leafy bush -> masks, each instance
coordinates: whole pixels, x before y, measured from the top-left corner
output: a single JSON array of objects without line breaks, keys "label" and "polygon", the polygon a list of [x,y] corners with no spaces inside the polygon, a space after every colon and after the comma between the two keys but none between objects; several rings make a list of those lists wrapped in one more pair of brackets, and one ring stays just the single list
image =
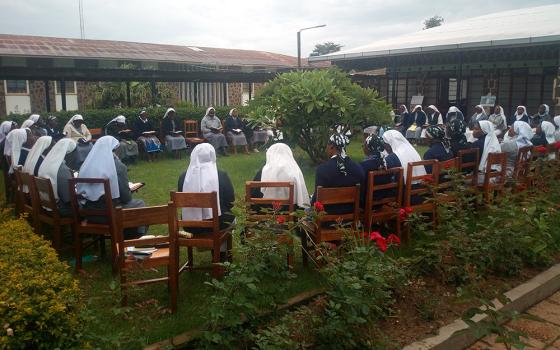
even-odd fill
[{"label": "leafy bush", "polygon": [[[56,116],[59,120],[59,127],[63,127],[66,122],[75,114],[82,114],[88,128],[100,128],[106,125],[112,119],[118,115],[124,115],[128,120],[130,126],[133,119],[137,117],[139,112],[139,108],[113,108],[111,109],[100,109],[77,111],[64,111],[45,113],[42,115],[51,115]],[[180,120],[190,119],[201,120],[207,108],[185,104],[175,108],[177,112],[178,118]],[[146,109],[156,128],[159,128],[159,120],[163,118],[167,107],[151,107]],[[221,107],[215,107],[218,117],[223,120],[234,106],[223,106]],[[5,119],[17,121],[19,125],[30,116],[28,115],[21,115],[11,114]],[[182,127],[182,121],[179,126]]]},{"label": "leafy bush", "polygon": [[80,314],[80,293],[77,281],[72,276],[67,265],[59,261],[55,252],[47,241],[34,234],[24,219],[10,219],[8,210],[1,212],[2,223],[0,227],[0,289],[0,321],[3,326],[0,330],[0,349],[47,349],[81,347],[80,341],[82,321]]},{"label": "leafy bush", "polygon": [[354,83],[342,71],[335,69],[304,71],[280,74],[265,87],[255,99],[251,101],[247,109],[249,118],[255,123],[271,127],[278,127],[283,133],[288,142],[293,145],[297,144],[309,155],[312,161],[319,162],[325,158],[324,150],[333,128],[337,126],[343,127],[343,132],[375,124],[385,124],[389,119],[390,106],[380,98],[376,91],[369,89],[365,89]]}]

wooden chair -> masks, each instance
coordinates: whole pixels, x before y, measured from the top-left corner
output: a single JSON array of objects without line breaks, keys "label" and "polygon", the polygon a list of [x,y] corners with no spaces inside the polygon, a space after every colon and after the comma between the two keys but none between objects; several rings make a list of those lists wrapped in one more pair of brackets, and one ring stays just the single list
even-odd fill
[{"label": "wooden chair", "polygon": [[460,168],[460,162],[458,157],[445,161],[439,161],[436,163],[438,176],[434,180],[437,187],[437,203],[449,203],[455,201],[457,197],[457,194],[454,188],[456,184],[452,178],[453,174],[458,173]]},{"label": "wooden chair", "polygon": [[32,176],[26,173],[21,170],[21,166],[14,169],[14,175],[16,182],[16,212],[18,215],[27,214],[30,221],[33,222],[33,226],[36,230],[36,226],[35,209],[34,211],[30,190],[31,185],[32,187]]},{"label": "wooden chair", "polygon": [[[283,217],[286,223],[289,221],[295,221],[295,216],[289,214],[295,211],[294,200],[294,184],[291,182],[273,182],[247,181],[245,185],[245,199],[248,210],[249,209],[254,206],[266,206],[271,208],[275,205],[279,205],[287,215],[277,215]],[[258,198],[252,197],[251,193],[253,189],[260,189],[263,188],[284,188],[288,194],[288,198]],[[248,219],[249,223],[256,223],[260,221],[271,220],[272,216],[270,213],[257,212],[249,214]],[[292,247],[293,247],[293,240],[289,235],[283,234],[277,235],[277,241],[280,243],[285,243]],[[290,268],[294,266],[293,261],[293,254],[288,253],[287,258],[288,265]],[[250,237],[250,231],[245,234]]]},{"label": "wooden chair", "polygon": [[[402,206],[403,174],[403,169],[399,167],[385,170],[371,171],[368,174],[367,191],[362,221],[365,223],[365,230],[369,232],[373,223],[380,223],[394,221],[396,229],[396,233],[400,238],[401,234],[401,228],[400,209]],[[380,178],[391,178],[390,182],[380,183]]]},{"label": "wooden chair", "polygon": [[101,128],[91,128],[93,129],[89,129],[91,136],[92,134],[91,142],[94,143],[98,139],[103,136],[103,129]]},{"label": "wooden chair", "polygon": [[[69,185],[73,217],[73,228],[75,243],[75,248],[76,270],[82,270],[82,255],[84,247],[82,243],[85,235],[89,235],[95,237],[92,243],[100,243],[101,254],[105,255],[105,239],[108,238],[111,242],[111,257],[113,274],[118,273],[118,251],[116,243],[117,226],[115,222],[112,199],[109,180],[96,178],[75,178],[69,180]],[[82,199],[80,195],[76,193],[76,186],[79,184],[96,184],[103,187],[104,191],[104,200],[105,204],[104,208],[96,209],[87,209],[80,206],[79,201]],[[90,218],[97,218],[104,223],[92,223]]]},{"label": "wooden chair", "polygon": [[72,231],[73,217],[61,217],[50,179],[38,177],[34,177],[34,186],[32,192],[33,203],[37,211],[38,225],[37,229],[40,231],[43,223],[49,225],[53,228],[53,247],[60,252],[61,244],[61,228],[64,226],[68,226]]},{"label": "wooden chair", "polygon": [[[432,223],[435,229],[437,221],[437,205],[433,196],[434,192],[432,186],[438,187],[437,186],[439,175],[439,168],[437,160],[426,160],[422,161],[408,163],[406,179],[404,200],[405,200],[405,208],[411,208],[413,213],[426,214],[430,214]],[[418,167],[424,168],[427,165],[432,167],[432,174],[413,176],[413,170]],[[410,224],[406,224],[406,240],[410,240]],[[421,199],[421,202],[417,203],[412,203],[417,199]]]},{"label": "wooden chair", "polygon": [[[360,184],[350,187],[325,188],[319,185],[316,189],[316,201],[322,203],[326,210],[328,205],[352,205],[352,211],[342,214],[332,214],[327,211],[326,214],[317,217],[314,229],[310,230],[309,237],[314,245],[318,245],[323,242],[334,242],[341,241],[344,237],[344,230],[334,226],[332,223],[351,223],[351,229],[356,230],[360,219]],[[307,233],[302,238],[302,256],[305,267],[308,262],[308,250]]]},{"label": "wooden chair", "polygon": [[515,166],[513,171],[512,178],[514,181],[513,188],[515,192],[520,192],[531,185],[532,181],[531,170],[531,154],[532,146],[526,146],[519,149],[516,159]]},{"label": "wooden chair", "polygon": [[475,187],[478,185],[478,168],[480,160],[479,148],[468,149],[460,150],[458,154],[459,162],[459,172],[462,173],[466,181],[470,181],[472,186]]},{"label": "wooden chair", "polygon": [[200,121],[194,120],[184,120],[184,132],[185,140],[191,151],[196,145],[206,142],[205,138],[201,137],[200,132]]},{"label": "wooden chair", "polygon": [[[161,282],[167,282],[170,295],[169,294],[171,309],[174,313],[177,308],[177,299],[178,283],[176,263],[177,245],[177,237],[172,230],[170,235],[150,238],[143,238],[127,240],[124,239],[124,230],[128,228],[135,228],[139,226],[169,224],[169,205],[156,206],[139,208],[117,208],[115,211],[115,221],[117,225],[117,239],[118,261],[121,283],[122,305],[126,306],[128,302],[128,287],[133,286],[138,286]],[[167,276],[163,277],[139,280],[129,280],[128,273],[134,271],[140,271],[164,266],[167,267]],[[154,247],[155,251],[149,256],[141,260],[137,260],[128,254],[127,249],[131,247]]]},{"label": "wooden chair", "polygon": [[[176,267],[180,273],[187,269],[193,270],[193,247],[207,248],[212,249],[212,275],[216,278],[223,274],[222,269],[218,264],[220,261],[220,248],[223,242],[226,242],[227,246],[226,252],[228,260],[231,260],[232,240],[231,227],[224,229],[220,229],[218,210],[217,192],[205,193],[171,192],[170,220],[171,222],[170,235],[178,235],[177,242],[178,250],[182,247],[187,247],[188,258],[186,263],[179,268],[178,258]],[[190,220],[186,218],[179,219],[178,210],[185,208],[191,208],[212,209],[212,219],[199,221]],[[209,231],[208,233],[195,234],[192,238],[185,238],[178,234],[179,230],[183,228],[187,230],[192,228],[205,229]]]},{"label": "wooden chair", "polygon": [[[14,204],[16,200],[15,196],[17,188],[17,186],[14,177],[9,175],[9,164],[4,164],[7,166],[2,166],[2,171],[4,179],[5,199],[7,203],[14,202]],[[0,157],[4,157],[1,153]],[[2,163],[1,159],[0,163]]]},{"label": "wooden chair", "polygon": [[501,152],[499,153],[489,153],[488,156],[485,175],[483,184],[478,185],[478,189],[483,191],[483,198],[486,203],[491,203],[496,199],[498,195],[503,195],[506,176],[507,157],[506,153]]}]

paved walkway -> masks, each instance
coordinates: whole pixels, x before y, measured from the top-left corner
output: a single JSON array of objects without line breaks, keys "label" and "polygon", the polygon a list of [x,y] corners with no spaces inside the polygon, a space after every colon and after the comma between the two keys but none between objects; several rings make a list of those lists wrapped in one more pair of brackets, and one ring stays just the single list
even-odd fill
[{"label": "paved walkway", "polygon": [[[528,346],[524,349],[553,350],[560,350],[560,291],[550,297],[535,305],[525,312],[529,314],[538,317],[544,321],[535,321],[527,319],[518,319],[512,322],[508,323],[508,327],[517,330],[526,334],[529,338],[524,340]],[[482,339],[469,348],[470,350],[497,349],[506,349],[505,345],[495,343],[495,336],[491,336]]]}]

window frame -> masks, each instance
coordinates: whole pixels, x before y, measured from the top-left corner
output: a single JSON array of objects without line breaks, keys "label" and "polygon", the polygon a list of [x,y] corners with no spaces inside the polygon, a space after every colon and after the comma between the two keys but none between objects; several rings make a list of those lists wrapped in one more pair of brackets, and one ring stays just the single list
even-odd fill
[{"label": "window frame", "polygon": [[[74,92],[70,92],[66,91],[65,95],[77,95],[77,82],[72,80],[74,88]],[[59,81],[54,81],[54,85],[55,95],[61,95],[61,94],[58,90],[57,84],[61,82]],[[71,81],[65,81],[65,83],[69,83]]]},{"label": "window frame", "polygon": [[[4,83],[4,88],[5,96],[28,96],[30,95],[29,90],[29,81],[27,80],[21,79],[6,79],[2,82]],[[24,80],[26,83],[26,91],[25,93],[15,92],[8,92],[7,87],[7,81],[9,80],[22,81]]]}]

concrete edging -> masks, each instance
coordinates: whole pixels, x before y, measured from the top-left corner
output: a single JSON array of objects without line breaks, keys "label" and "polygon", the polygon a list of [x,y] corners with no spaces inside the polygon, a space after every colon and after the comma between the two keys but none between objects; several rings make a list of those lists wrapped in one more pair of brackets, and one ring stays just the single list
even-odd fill
[{"label": "concrete edging", "polygon": [[[520,312],[524,311],[533,305],[545,299],[553,294],[560,289],[560,264],[556,264],[547,270],[541,273],[530,280],[503,294],[512,301],[503,306],[497,299],[493,301],[498,310],[508,311],[513,310]],[[440,328],[437,335],[417,341],[404,347],[403,350],[452,350],[463,349],[475,343],[479,338],[475,336],[472,331],[467,331],[456,334],[457,331],[467,330],[468,326],[460,318],[453,322]],[[472,320],[478,322],[487,316],[481,315],[476,315]]]}]

